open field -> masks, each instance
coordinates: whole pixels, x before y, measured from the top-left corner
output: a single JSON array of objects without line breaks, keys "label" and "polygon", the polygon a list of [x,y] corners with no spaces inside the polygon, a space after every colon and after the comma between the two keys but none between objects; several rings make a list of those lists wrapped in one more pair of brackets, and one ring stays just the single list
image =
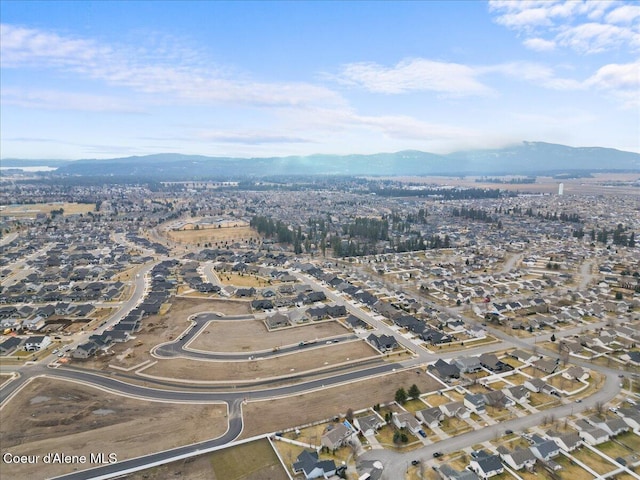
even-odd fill
[{"label": "open field", "polygon": [[[95,452],[116,453],[118,461],[222,435],[227,427],[226,406],[218,404],[200,405],[174,404],[142,401],[104,392],[90,387],[70,382],[46,379],[36,379],[30,383],[0,411],[0,432],[3,450],[11,449],[11,453],[22,455],[44,455],[50,452],[64,452],[70,455],[88,455]],[[78,465],[42,464],[30,465],[2,465],[3,477],[15,479],[35,479],[53,476],[72,471]],[[159,432],[173,432],[168,435]],[[94,465],[85,464],[86,468]]]},{"label": "open field", "polygon": [[238,287],[254,287],[256,288],[279,284],[279,281],[272,280],[253,274],[241,274],[233,272],[216,272],[217,277],[223,285],[232,285]]},{"label": "open field", "polygon": [[213,352],[248,352],[266,350],[287,345],[295,345],[302,341],[322,340],[327,338],[349,333],[347,329],[336,321],[308,324],[297,327],[268,331],[262,320],[232,321],[211,321],[196,338],[188,344],[188,348]]},{"label": "open field", "polygon": [[345,414],[349,408],[357,410],[372,406],[378,403],[385,403],[393,401],[397,389],[402,387],[406,389],[415,383],[423,393],[436,390],[441,385],[429,376],[423,375],[416,375],[414,370],[393,373],[336,387],[327,388],[317,391],[285,398],[266,401],[250,402],[243,407],[245,426],[242,437],[247,438],[254,435],[276,431],[301,425],[319,420],[331,418],[339,414]]},{"label": "open field", "polygon": [[48,214],[53,210],[58,210],[62,208],[64,210],[63,215],[84,214],[95,211],[95,204],[91,203],[86,204],[74,203],[40,203],[38,204],[10,205],[0,209],[0,217],[11,216],[11,217],[28,218],[35,218],[39,214]]},{"label": "open field", "polygon": [[163,360],[145,369],[143,374],[178,379],[184,381],[194,380],[203,381],[223,381],[227,382],[270,378],[307,372],[311,370],[326,368],[344,363],[354,362],[359,360],[376,356],[377,352],[364,341],[356,341],[324,346],[320,348],[304,350],[297,353],[283,355],[262,360],[240,361],[202,361],[183,359],[173,359]]},{"label": "open field", "polygon": [[238,226],[226,226],[206,228],[201,227],[196,230],[195,225],[187,224],[183,230],[167,230],[165,233],[169,239],[175,242],[187,244],[208,243],[229,243],[254,241],[259,242],[260,238],[259,233],[247,225],[240,225],[241,222],[237,222]]},{"label": "open field", "polygon": [[264,439],[249,443],[227,448],[208,454],[203,455],[184,461],[178,461],[143,471],[126,477],[130,480],[163,480],[169,478],[186,478],[193,480],[287,480],[287,476],[280,463],[268,440]]},{"label": "open field", "polygon": [[625,194],[637,195],[637,188],[629,186],[608,186],[615,182],[632,182],[638,178],[638,173],[594,173],[591,178],[564,179],[560,180],[549,177],[538,176],[535,184],[503,184],[475,182],[482,177],[468,176],[463,178],[457,177],[391,177],[395,181],[401,181],[426,184],[435,183],[441,184],[445,181],[448,185],[473,188],[485,188],[534,193],[557,193],[559,182],[564,183],[564,195]]}]

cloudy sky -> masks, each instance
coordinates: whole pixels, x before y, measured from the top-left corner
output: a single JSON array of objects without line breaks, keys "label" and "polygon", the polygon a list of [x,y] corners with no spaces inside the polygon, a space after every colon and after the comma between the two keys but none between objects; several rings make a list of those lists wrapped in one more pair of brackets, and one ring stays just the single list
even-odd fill
[{"label": "cloudy sky", "polygon": [[442,153],[460,149],[501,146],[526,140],[559,143],[575,146],[604,146],[640,152],[640,3],[601,1],[378,2],[132,2],[100,1],[46,2],[2,0],[1,5],[0,155],[4,158],[102,158],[165,152],[212,155],[257,156],[323,153],[368,153],[414,149]]}]

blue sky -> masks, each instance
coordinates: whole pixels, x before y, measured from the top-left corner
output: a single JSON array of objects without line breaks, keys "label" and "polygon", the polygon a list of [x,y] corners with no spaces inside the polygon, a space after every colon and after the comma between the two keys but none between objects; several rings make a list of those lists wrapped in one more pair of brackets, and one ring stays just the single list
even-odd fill
[{"label": "blue sky", "polygon": [[368,2],[130,2],[120,1],[46,2],[2,0],[1,4],[0,153],[3,158],[103,158],[165,152],[211,155],[248,156],[367,153],[413,149],[442,153],[469,148],[492,148],[527,140],[582,146],[604,146],[640,152],[640,4],[633,2],[566,1]]}]

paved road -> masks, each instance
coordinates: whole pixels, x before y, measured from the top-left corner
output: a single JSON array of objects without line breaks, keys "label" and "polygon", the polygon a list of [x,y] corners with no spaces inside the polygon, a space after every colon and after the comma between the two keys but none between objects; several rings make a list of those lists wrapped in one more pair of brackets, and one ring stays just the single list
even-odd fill
[{"label": "paved road", "polygon": [[152,355],[159,358],[174,358],[178,357],[202,360],[218,360],[222,361],[235,360],[258,360],[276,357],[288,353],[292,353],[322,347],[329,343],[341,343],[358,339],[357,335],[349,334],[322,341],[316,341],[312,343],[296,344],[285,346],[279,346],[276,350],[272,349],[239,353],[210,352],[191,349],[187,346],[191,340],[198,336],[211,321],[239,321],[256,320],[253,315],[224,316],[213,313],[203,313],[191,317],[192,326],[176,340],[159,345],[152,350]]},{"label": "paved road", "polygon": [[[0,405],[4,404],[17,389],[31,378],[43,375],[76,381],[137,398],[176,402],[208,403],[213,402],[226,402],[230,410],[229,430],[220,438],[105,466],[61,477],[66,479],[89,478],[108,478],[130,468],[141,469],[157,462],[164,462],[177,456],[193,454],[201,450],[226,444],[237,438],[242,429],[241,401],[271,398],[297,394],[375,376],[408,366],[434,361],[439,357],[416,345],[383,322],[336,294],[330,289],[307,276],[295,274],[305,282],[315,284],[327,297],[377,328],[379,332],[395,336],[401,344],[416,353],[416,357],[401,364],[382,364],[352,372],[338,372],[327,378],[309,380],[293,385],[239,391],[229,387],[196,386],[180,390],[177,383],[154,381],[169,388],[152,388],[128,383],[118,378],[127,378],[126,374],[106,376],[89,371],[65,367],[49,369],[40,365],[20,368],[21,378],[5,384],[0,390]],[[586,364],[590,368],[604,372],[607,376],[604,388],[579,404],[569,404],[522,418],[516,419],[443,441],[408,454],[377,450],[366,453],[364,458],[378,458],[386,463],[384,479],[393,480],[401,479],[408,461],[417,458],[428,458],[435,450],[450,451],[493,438],[502,433],[505,428],[518,430],[539,424],[542,417],[552,415],[559,417],[568,415],[594,406],[596,402],[606,402],[619,392],[617,370]],[[143,296],[145,287],[142,273],[136,281],[135,295],[109,320],[110,325],[129,312]],[[186,334],[181,343],[175,343],[163,353],[175,351],[171,348],[182,348],[212,317],[203,316],[196,321],[196,328]],[[517,339],[494,329],[493,334],[511,345],[530,348],[535,339]],[[497,348],[495,344],[480,347],[481,350]],[[557,352],[543,352],[550,356],[558,358]],[[476,318],[464,318],[471,323],[477,323]],[[149,271],[154,265],[148,265],[145,271]],[[571,363],[582,364],[571,358]],[[471,349],[464,354],[472,354]]]}]

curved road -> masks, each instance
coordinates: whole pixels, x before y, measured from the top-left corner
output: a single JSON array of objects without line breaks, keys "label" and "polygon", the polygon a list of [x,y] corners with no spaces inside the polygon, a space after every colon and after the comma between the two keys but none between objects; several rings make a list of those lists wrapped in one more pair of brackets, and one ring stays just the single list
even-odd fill
[{"label": "curved road", "polygon": [[[80,382],[110,391],[134,397],[157,401],[203,403],[225,402],[229,409],[229,428],[222,437],[96,468],[59,477],[66,479],[109,478],[125,470],[146,468],[155,463],[162,463],[180,456],[192,455],[201,450],[224,445],[236,439],[242,430],[242,403],[246,400],[257,400],[298,394],[382,374],[434,360],[440,357],[426,351],[388,326],[312,279],[313,283],[325,292],[328,298],[346,306],[350,312],[364,318],[383,333],[395,336],[399,342],[417,354],[414,359],[398,364],[385,364],[350,372],[338,373],[327,378],[309,380],[298,384],[247,391],[225,391],[220,387],[206,387],[178,390],[178,384],[164,383],[176,390],[153,388],[127,383],[116,378],[82,370],[62,367],[53,369],[37,365],[18,368],[22,376],[18,379],[4,384],[0,389],[0,406],[8,401],[15,392],[30,379],[40,376],[46,376]],[[449,451],[494,438],[506,428],[521,429],[539,424],[542,417],[550,415],[563,416],[592,407],[598,402],[607,402],[619,392],[617,370],[586,364],[587,367],[606,373],[606,382],[602,389],[579,404],[566,404],[556,408],[488,427],[424,447],[418,452],[403,454],[381,450],[368,451],[363,458],[376,458],[385,461],[385,472],[383,478],[394,480],[401,479],[408,461],[430,455],[435,451]],[[195,327],[186,333],[180,341],[158,347],[156,353],[171,355],[197,352],[182,349],[215,314],[206,314],[195,320]],[[136,289],[133,296],[108,322],[113,323],[135,306],[144,294],[144,278],[136,280]],[[527,341],[514,338],[494,330],[495,336],[513,345],[531,348],[532,338]],[[557,358],[557,353],[544,351],[547,355]],[[464,318],[471,323],[478,323],[473,319]],[[571,363],[582,364],[571,357]],[[308,282],[310,277],[298,275]],[[229,359],[228,354],[220,357]],[[153,265],[144,267],[150,269]]]}]

